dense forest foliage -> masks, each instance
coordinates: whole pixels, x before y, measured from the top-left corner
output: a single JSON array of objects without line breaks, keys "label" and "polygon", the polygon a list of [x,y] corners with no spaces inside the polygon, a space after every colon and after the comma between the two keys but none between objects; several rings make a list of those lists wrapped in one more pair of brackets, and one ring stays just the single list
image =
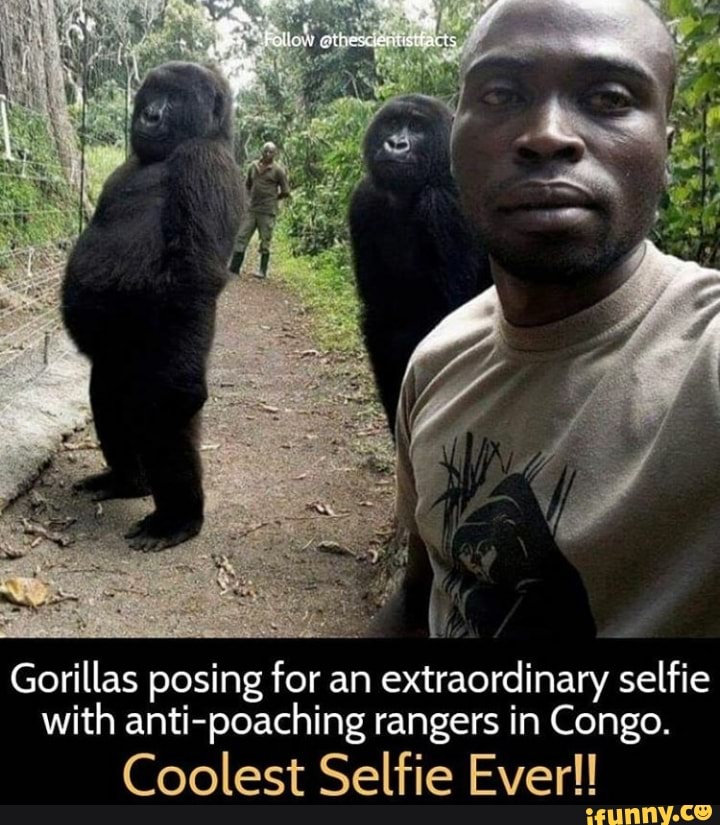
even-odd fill
[{"label": "dense forest foliage", "polygon": [[[291,178],[293,197],[283,216],[282,230],[294,255],[312,255],[317,270],[330,269],[335,280],[350,281],[346,215],[349,193],[361,176],[360,141],[370,117],[383,100],[405,92],[424,92],[455,104],[458,88],[458,58],[462,42],[484,5],[483,0],[92,0],[55,0],[64,84],[72,119],[92,162],[104,174],[125,153],[128,119],[133,94],[147,69],[168,59],[216,60],[230,76],[237,93],[237,161],[243,165],[267,139],[278,144]],[[714,265],[720,264],[720,0],[666,0],[664,10],[677,41],[681,70],[673,117],[675,128],[670,170],[672,183],[655,234],[666,251]],[[456,44],[427,47],[322,46],[322,37],[339,33],[348,36],[379,34],[442,34]],[[280,37],[296,37],[303,46],[278,45]]]}]

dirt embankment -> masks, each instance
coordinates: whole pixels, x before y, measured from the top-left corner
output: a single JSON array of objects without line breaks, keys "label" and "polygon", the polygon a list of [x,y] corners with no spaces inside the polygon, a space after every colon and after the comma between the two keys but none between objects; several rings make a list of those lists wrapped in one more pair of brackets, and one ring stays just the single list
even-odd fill
[{"label": "dirt embankment", "polygon": [[145,554],[130,550],[121,534],[151,509],[151,499],[95,503],[71,490],[73,482],[103,466],[91,426],[73,435],[30,490],[0,516],[0,580],[31,576],[51,586],[51,601],[35,609],[0,601],[0,633],[9,636],[148,636],[309,637],[362,635],[378,603],[369,594],[376,579],[375,556],[390,529],[393,490],[391,445],[365,369],[355,357],[318,353],[302,310],[275,279],[262,282],[246,277],[232,282],[222,296],[210,376],[210,398],[204,410],[203,452],[206,498],[206,522],[200,537],[164,552]]}]

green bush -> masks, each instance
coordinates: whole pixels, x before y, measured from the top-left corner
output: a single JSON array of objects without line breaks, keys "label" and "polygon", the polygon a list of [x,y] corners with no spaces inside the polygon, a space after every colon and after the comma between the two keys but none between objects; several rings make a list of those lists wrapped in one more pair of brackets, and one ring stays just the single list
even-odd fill
[{"label": "green bush", "polygon": [[329,105],[303,129],[294,132],[287,141],[287,155],[296,161],[290,171],[293,196],[286,215],[288,234],[294,254],[313,254],[332,249],[339,244],[348,244],[347,213],[351,192],[363,175],[361,148],[363,135],[377,104],[352,98],[340,98]]},{"label": "green bush", "polygon": [[108,176],[125,160],[125,153],[123,148],[116,146],[88,146],[85,153],[86,171],[86,189],[92,202],[96,203],[103,185]]},{"label": "green bush", "polygon": [[87,145],[105,145],[121,147],[125,146],[127,122],[129,115],[125,89],[113,80],[108,80],[93,93],[85,108],[85,122],[83,126],[83,112],[80,104],[69,107],[71,118],[76,131]]},{"label": "green bush", "polygon": [[46,118],[25,108],[10,106],[8,110],[8,122],[11,141],[12,160],[0,158],[0,252],[24,247],[44,244],[74,234],[78,223],[78,196],[67,183],[52,139],[48,131],[48,122]]},{"label": "green bush", "polygon": [[664,250],[683,258],[692,259],[709,266],[720,266],[720,37],[720,11],[715,4],[701,3],[696,0],[669,0],[669,11],[675,20],[680,56],[680,77],[672,119],[675,130],[670,161],[671,184],[656,234]]}]

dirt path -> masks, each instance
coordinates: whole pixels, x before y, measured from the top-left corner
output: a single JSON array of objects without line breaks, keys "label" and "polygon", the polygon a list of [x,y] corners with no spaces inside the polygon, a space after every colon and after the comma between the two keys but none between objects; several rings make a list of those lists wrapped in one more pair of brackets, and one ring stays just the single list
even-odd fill
[{"label": "dirt path", "polygon": [[[204,410],[203,454],[207,505],[205,526],[199,538],[157,554],[131,552],[121,534],[151,509],[151,499],[94,503],[70,489],[76,480],[102,467],[100,451],[81,447],[94,441],[92,426],[74,435],[30,491],[0,516],[0,578],[35,576],[50,585],[57,601],[34,610],[0,601],[0,633],[9,636],[163,636],[308,637],[361,635],[376,607],[367,591],[374,578],[373,550],[387,530],[393,495],[389,440],[377,407],[369,403],[369,383],[355,357],[328,356],[316,351],[303,310],[275,279],[262,282],[246,276],[231,283],[222,296],[210,376],[210,398]],[[61,543],[26,532],[39,525],[56,532]]]}]

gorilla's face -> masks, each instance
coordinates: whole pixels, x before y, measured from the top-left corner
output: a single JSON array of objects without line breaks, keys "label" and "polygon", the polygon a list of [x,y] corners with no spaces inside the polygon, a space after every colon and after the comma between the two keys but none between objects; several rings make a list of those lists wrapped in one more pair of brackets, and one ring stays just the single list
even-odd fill
[{"label": "gorilla's face", "polygon": [[364,153],[366,166],[374,182],[384,190],[411,192],[416,191],[429,184],[444,183],[449,174],[449,140],[452,117],[450,110],[440,102],[420,95],[408,95],[391,100],[380,109],[370,125],[365,138]]},{"label": "gorilla's face", "polygon": [[147,76],[136,96],[132,121],[131,141],[134,152],[145,163],[164,160],[184,141],[194,138],[222,138],[229,126],[231,102],[229,92],[226,87],[218,85],[217,75],[205,67],[187,63],[175,62],[163,65],[151,71]]}]

